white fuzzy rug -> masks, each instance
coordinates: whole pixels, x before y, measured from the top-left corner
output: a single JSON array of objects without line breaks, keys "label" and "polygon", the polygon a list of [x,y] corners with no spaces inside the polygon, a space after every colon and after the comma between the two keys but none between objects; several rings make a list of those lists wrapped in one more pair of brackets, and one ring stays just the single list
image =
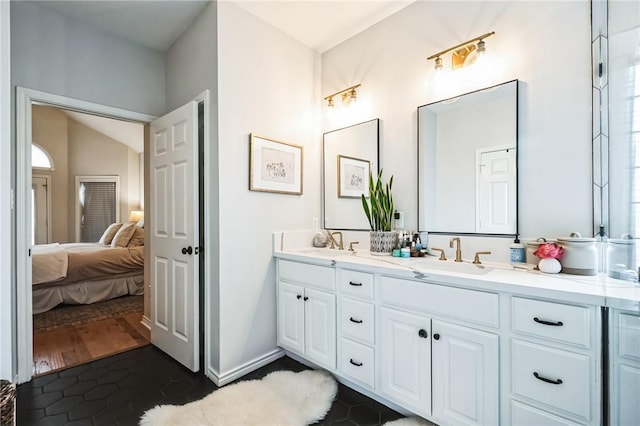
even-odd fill
[{"label": "white fuzzy rug", "polygon": [[261,380],[255,380],[239,382],[215,391],[202,399],[182,406],[166,405],[158,406],[147,411],[140,420],[140,426],[170,426],[187,425],[191,426],[202,425],[210,426],[281,425],[308,425],[322,419],[330,409],[337,392],[337,383],[328,372],[308,370],[297,373],[286,371],[272,372]]}]

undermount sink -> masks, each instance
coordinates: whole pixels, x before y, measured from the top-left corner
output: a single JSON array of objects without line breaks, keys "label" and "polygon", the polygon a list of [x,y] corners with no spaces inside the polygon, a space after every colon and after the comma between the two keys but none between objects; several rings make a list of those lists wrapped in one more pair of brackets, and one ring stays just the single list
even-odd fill
[{"label": "undermount sink", "polygon": [[462,273],[478,275],[483,275],[491,272],[494,268],[486,266],[481,264],[477,265],[467,261],[461,262],[456,262],[451,260],[441,261],[436,259],[420,258],[415,260],[414,266],[417,266],[421,271],[427,272],[430,270],[437,270],[458,273]]}]

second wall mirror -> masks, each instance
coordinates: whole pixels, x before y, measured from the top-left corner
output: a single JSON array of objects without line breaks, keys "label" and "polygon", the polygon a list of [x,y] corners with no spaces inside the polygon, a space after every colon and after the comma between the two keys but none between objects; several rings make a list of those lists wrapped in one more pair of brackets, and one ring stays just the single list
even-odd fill
[{"label": "second wall mirror", "polygon": [[344,128],[328,132],[323,135],[323,215],[322,224],[325,229],[350,230],[369,230],[369,224],[362,208],[361,193],[368,197],[368,183],[369,173],[377,174],[379,166],[379,119],[375,119]]},{"label": "second wall mirror", "polygon": [[418,213],[420,230],[432,233],[497,235],[516,235],[518,231],[517,190],[518,186],[517,163],[518,139],[518,81],[515,80],[453,98],[418,107],[418,176],[419,192]]}]

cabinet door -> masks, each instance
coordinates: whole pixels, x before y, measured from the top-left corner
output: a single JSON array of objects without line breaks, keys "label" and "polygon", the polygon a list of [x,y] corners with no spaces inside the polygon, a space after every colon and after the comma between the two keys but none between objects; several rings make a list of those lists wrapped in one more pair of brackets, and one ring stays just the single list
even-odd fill
[{"label": "cabinet door", "polygon": [[432,324],[432,357],[433,397],[433,416],[446,424],[486,425],[499,423],[499,344],[497,335],[476,330],[440,321],[434,320]]},{"label": "cabinet door", "polygon": [[617,405],[617,413],[620,425],[640,425],[640,406],[637,399],[640,392],[640,369],[629,365],[619,364],[617,368],[619,380],[617,392],[617,400],[613,403]]},{"label": "cabinet door", "polygon": [[336,306],[335,295],[321,291],[306,288],[305,293],[305,310],[304,314],[305,322],[305,353],[308,359],[318,364],[331,370],[335,370],[336,364]]},{"label": "cabinet door", "polygon": [[304,287],[283,282],[279,282],[278,287],[278,345],[303,355],[304,351]]},{"label": "cabinet door", "polygon": [[382,307],[380,311],[381,338],[381,390],[385,395],[400,405],[422,415],[431,416],[431,384],[430,319],[425,317],[410,314]]}]

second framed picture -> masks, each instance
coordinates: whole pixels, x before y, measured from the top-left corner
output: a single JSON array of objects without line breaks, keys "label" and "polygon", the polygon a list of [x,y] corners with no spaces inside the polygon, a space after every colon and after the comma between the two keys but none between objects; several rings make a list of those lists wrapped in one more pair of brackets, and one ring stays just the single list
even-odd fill
[{"label": "second framed picture", "polygon": [[370,161],[346,156],[338,155],[338,197],[343,198],[359,198],[363,195],[368,198],[369,190]]}]

